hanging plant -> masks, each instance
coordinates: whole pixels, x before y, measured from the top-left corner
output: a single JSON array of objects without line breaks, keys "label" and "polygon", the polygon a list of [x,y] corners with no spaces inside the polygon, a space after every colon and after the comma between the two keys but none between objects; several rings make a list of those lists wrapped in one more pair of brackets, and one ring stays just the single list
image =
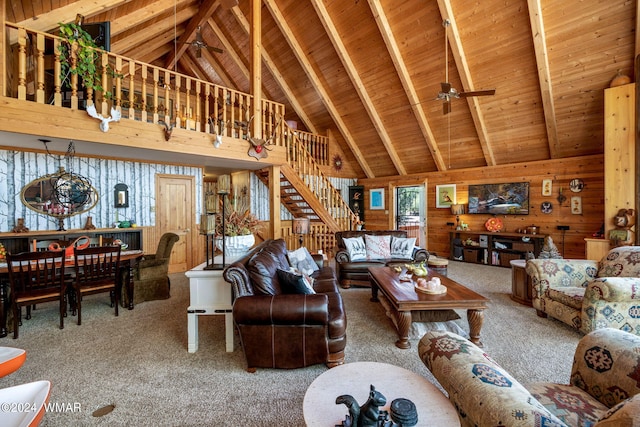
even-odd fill
[{"label": "hanging plant", "polygon": [[[90,34],[85,31],[80,25],[73,23],[59,23],[59,34],[63,41],[59,46],[62,77],[64,81],[71,75],[77,75],[81,80],[82,84],[85,88],[90,89],[94,92],[101,92],[106,99],[112,98],[112,93],[104,89],[102,85],[102,77],[101,48],[97,46]],[[110,65],[107,65],[107,74],[112,77],[117,75]],[[75,52],[76,62],[74,68],[72,65],[72,53]]]}]

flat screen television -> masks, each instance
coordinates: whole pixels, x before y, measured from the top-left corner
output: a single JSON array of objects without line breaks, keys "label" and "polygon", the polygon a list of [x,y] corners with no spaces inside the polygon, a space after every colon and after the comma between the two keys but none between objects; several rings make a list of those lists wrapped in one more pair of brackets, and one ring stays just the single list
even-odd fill
[{"label": "flat screen television", "polygon": [[468,212],[471,214],[490,214],[494,215],[501,214],[526,215],[529,214],[529,182],[518,182],[516,183],[486,184],[478,185],[469,185],[469,195]]}]

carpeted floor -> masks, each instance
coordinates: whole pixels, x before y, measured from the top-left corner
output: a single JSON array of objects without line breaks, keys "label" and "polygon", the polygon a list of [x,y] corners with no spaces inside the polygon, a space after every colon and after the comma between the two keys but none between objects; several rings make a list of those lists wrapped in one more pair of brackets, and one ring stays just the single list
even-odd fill
[{"label": "carpeted floor", "polygon": [[[199,350],[192,354],[187,352],[186,309],[189,303],[188,281],[183,274],[172,275],[172,297],[167,300],[147,302],[139,305],[132,311],[122,310],[116,318],[104,295],[90,296],[83,304],[83,325],[77,326],[73,317],[67,317],[64,330],[58,330],[55,304],[44,304],[38,307],[31,320],[23,322],[18,341],[8,337],[0,340],[0,345],[27,349],[27,361],[20,370],[0,380],[0,388],[42,379],[52,381],[51,402],[71,410],[46,413],[42,426],[96,425],[123,426],[127,425],[180,426],[192,425],[249,426],[303,426],[302,403],[306,387],[327,368],[322,365],[294,370],[259,369],[255,374],[246,373],[242,351],[237,342],[234,353],[225,353],[223,316],[200,317],[199,326]],[[482,329],[482,339],[489,354],[522,382],[545,381],[568,382],[573,352],[581,334],[557,321],[538,318],[532,308],[520,305],[510,300],[511,278],[509,269],[451,262],[448,276],[492,299]],[[379,361],[398,365],[434,380],[417,356],[417,339],[432,325],[422,324],[413,329],[412,349],[400,350],[394,346],[396,336],[391,322],[380,305],[369,301],[370,289],[354,288],[342,291],[348,318],[348,342],[345,361]],[[91,416],[95,410],[111,403],[116,409],[101,417]],[[467,333],[466,313],[460,311],[456,325]]]}]

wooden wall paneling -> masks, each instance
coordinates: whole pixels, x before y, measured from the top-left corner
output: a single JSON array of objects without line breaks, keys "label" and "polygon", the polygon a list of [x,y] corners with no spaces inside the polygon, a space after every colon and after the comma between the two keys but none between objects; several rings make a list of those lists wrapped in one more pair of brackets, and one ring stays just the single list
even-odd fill
[{"label": "wooden wall paneling", "polygon": [[[389,225],[389,216],[382,211],[369,211],[369,190],[375,188],[402,185],[428,180],[427,195],[427,249],[441,256],[449,256],[449,228],[446,222],[455,222],[455,218],[447,208],[435,208],[435,185],[456,184],[457,202],[467,204],[468,200],[468,184],[477,184],[513,182],[530,182],[530,215],[501,215],[506,232],[513,232],[518,229],[533,225],[540,227],[541,233],[551,235],[558,248],[562,251],[562,232],[557,230],[557,225],[570,225],[570,230],[566,231],[564,238],[564,248],[565,258],[585,258],[585,237],[591,237],[601,226],[604,215],[604,159],[602,154],[577,158],[550,160],[491,167],[472,168],[461,171],[451,171],[409,175],[405,177],[362,179],[357,182],[365,188],[365,201],[366,229],[386,229]],[[490,215],[465,214],[460,217],[474,231],[485,231],[484,224]],[[572,215],[569,204],[571,194],[582,196],[583,215]],[[574,177],[584,180],[584,190],[579,193],[570,193],[569,183]],[[542,196],[542,179],[552,179],[553,187],[552,196]],[[540,210],[540,206],[543,201],[550,201],[553,205],[553,213],[543,214]],[[561,206],[557,200],[558,192],[561,186],[567,199]],[[386,189],[385,194],[385,207],[391,206],[392,195]]]},{"label": "wooden wall paneling", "polygon": [[635,209],[635,187],[637,179],[635,165],[635,83],[610,88],[605,90],[605,152],[604,156],[605,162],[605,208],[604,212],[605,228],[605,238],[608,238],[610,230],[615,228],[613,221],[614,217],[620,209]]}]

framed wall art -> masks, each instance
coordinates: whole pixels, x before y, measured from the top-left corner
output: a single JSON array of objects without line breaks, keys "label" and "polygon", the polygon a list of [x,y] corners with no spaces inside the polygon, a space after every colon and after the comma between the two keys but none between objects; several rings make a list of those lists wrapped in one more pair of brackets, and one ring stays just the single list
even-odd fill
[{"label": "framed wall art", "polygon": [[543,179],[542,182],[542,196],[551,196],[552,194],[552,180],[550,179]]},{"label": "framed wall art", "polygon": [[456,204],[456,184],[449,184],[445,185],[436,185],[436,208],[450,208],[452,204]]},{"label": "framed wall art", "polygon": [[571,199],[571,213],[579,215],[582,214],[582,198],[579,196],[572,196]]},{"label": "framed wall art", "polygon": [[380,188],[376,189],[370,189],[370,210],[384,210],[385,206],[384,201],[384,188]]}]

